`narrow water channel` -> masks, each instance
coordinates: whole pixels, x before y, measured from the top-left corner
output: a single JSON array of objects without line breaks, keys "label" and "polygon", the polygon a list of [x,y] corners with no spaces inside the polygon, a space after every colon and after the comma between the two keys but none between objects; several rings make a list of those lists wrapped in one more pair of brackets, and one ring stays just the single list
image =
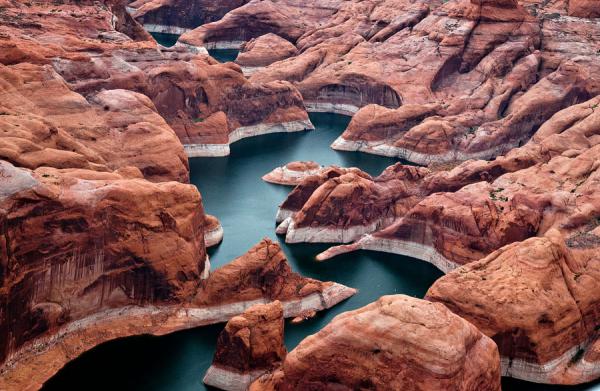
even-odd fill
[{"label": "narrow water channel", "polygon": [[[213,270],[244,253],[263,237],[275,238],[275,216],[278,206],[285,198],[291,188],[264,183],[261,179],[262,175],[277,167],[296,160],[313,160],[324,165],[356,166],[373,175],[377,174],[397,160],[355,152],[337,152],[328,147],[342,132],[348,124],[349,117],[330,114],[312,114],[311,119],[316,127],[315,131],[285,134],[274,134],[241,140],[231,146],[231,156],[222,158],[198,158],[190,160],[191,180],[201,191],[206,211],[218,217],[224,227],[225,238],[222,244],[209,252]],[[95,348],[69,364],[45,385],[44,390],[107,390],[190,391],[207,390],[201,380],[212,360],[218,335],[224,325],[215,325],[180,332],[161,337],[141,336],[109,342]],[[364,306],[384,295],[401,293],[422,298],[430,285],[443,274],[430,264],[402,256],[371,252],[359,252],[338,257],[323,263],[316,262],[314,257],[328,246],[312,244],[287,245],[278,238],[294,270],[306,276],[338,282],[359,289],[358,293],[348,300],[300,325],[286,323],[285,340],[288,350],[293,349],[301,340],[325,326],[337,314]],[[529,383],[506,379],[503,384],[505,390],[590,390],[592,386],[572,387],[556,387]]]}]

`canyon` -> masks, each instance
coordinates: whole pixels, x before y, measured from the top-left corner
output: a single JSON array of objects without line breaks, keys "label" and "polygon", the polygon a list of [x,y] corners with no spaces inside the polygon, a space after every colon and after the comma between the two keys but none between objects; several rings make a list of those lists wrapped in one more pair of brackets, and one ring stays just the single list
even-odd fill
[{"label": "canyon", "polygon": [[[600,62],[600,6],[591,0],[337,0],[300,2],[287,0],[101,0],[0,0],[0,390],[51,388],[54,374],[71,374],[69,367],[113,340],[142,334],[163,337],[176,331],[217,324],[207,356],[216,351],[212,364],[194,372],[195,381],[227,390],[357,389],[519,389],[501,384],[501,376],[548,385],[579,385],[600,379]],[[240,50],[235,60],[218,62],[215,50]],[[158,42],[158,34],[174,34],[173,46]]]}]

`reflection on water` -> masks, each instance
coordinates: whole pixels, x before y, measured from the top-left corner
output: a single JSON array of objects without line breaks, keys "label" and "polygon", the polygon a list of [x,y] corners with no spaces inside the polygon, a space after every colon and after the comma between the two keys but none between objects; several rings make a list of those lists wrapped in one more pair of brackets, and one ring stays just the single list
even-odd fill
[{"label": "reflection on water", "polygon": [[[221,266],[245,252],[265,236],[275,237],[274,219],[278,204],[283,201],[290,188],[265,183],[259,178],[274,168],[295,160],[312,160],[325,165],[357,166],[375,176],[396,160],[365,154],[334,151],[328,147],[347,125],[348,117],[316,113],[310,117],[318,129],[310,132],[267,135],[240,141],[231,145],[231,157],[191,159],[191,181],[200,188],[207,212],[219,216],[225,231],[225,241],[217,248],[210,251],[213,268]],[[84,389],[194,391],[206,389],[201,380],[213,357],[217,336],[223,325],[216,325],[177,333],[161,337],[134,337],[107,343],[87,353],[70,364],[47,384],[46,390]],[[299,325],[286,324],[286,346],[291,350],[305,337],[318,331],[339,313],[361,307],[385,294],[402,293],[422,298],[430,285],[443,274],[429,264],[406,257],[372,252],[360,252],[344,255],[322,263],[314,261],[315,256],[328,246],[315,244],[286,245],[282,243],[293,269],[309,277],[339,282],[359,289],[358,294],[328,311],[322,312],[309,321]],[[506,381],[506,389],[534,390],[528,383]]]}]

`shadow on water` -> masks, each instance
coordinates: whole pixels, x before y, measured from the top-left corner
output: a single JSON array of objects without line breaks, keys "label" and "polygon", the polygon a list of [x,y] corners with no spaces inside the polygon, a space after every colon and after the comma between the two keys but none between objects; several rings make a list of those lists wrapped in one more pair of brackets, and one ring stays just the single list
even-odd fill
[{"label": "shadow on water", "polygon": [[[397,160],[370,155],[335,151],[328,147],[347,126],[349,118],[330,114],[313,114],[311,118],[317,129],[310,132],[268,135],[242,140],[232,145],[231,156],[223,158],[199,158],[190,160],[191,180],[200,189],[206,211],[220,219],[225,231],[224,243],[210,251],[213,268],[221,266],[244,253],[266,235],[276,239],[274,218],[279,204],[284,200],[290,188],[268,184],[261,180],[262,176],[273,169],[294,160],[313,160],[324,165],[357,166],[375,176]],[[88,352],[69,364],[55,377],[48,382],[45,390],[87,389],[184,391],[206,389],[201,380],[213,357],[217,337],[223,325],[218,325],[180,332],[160,337],[132,337],[106,343]],[[403,256],[362,251],[344,255],[322,263],[314,261],[316,255],[329,245],[315,244],[286,245],[282,243],[292,268],[305,276],[338,282],[359,289],[358,294],[346,301],[300,325],[286,324],[286,346],[291,350],[305,337],[316,332],[328,323],[336,314],[364,306],[383,295],[401,293],[422,298],[429,286],[443,274],[430,264]],[[506,390],[534,390],[532,384],[506,381]]]},{"label": "shadow on water", "polygon": [[175,45],[179,37],[179,35],[164,33],[163,33],[154,32],[150,33],[155,40],[161,45],[165,47],[171,47]]}]

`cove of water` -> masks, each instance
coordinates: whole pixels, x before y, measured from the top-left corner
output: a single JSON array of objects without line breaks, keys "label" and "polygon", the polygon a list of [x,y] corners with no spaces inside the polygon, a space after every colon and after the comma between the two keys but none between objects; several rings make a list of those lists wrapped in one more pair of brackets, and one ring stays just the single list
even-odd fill
[{"label": "cove of water", "polygon": [[[274,168],[296,160],[313,160],[324,165],[356,166],[375,176],[397,160],[355,152],[337,152],[328,147],[342,132],[348,124],[349,117],[329,114],[312,114],[311,119],[316,127],[315,131],[268,135],[242,140],[231,145],[231,156],[223,158],[199,158],[190,160],[191,180],[201,191],[206,212],[218,216],[226,233],[223,243],[209,251],[213,270],[243,254],[264,237],[277,238],[282,246],[293,269],[305,276],[338,282],[360,290],[355,296],[327,311],[320,312],[316,317],[299,325],[286,324],[285,340],[288,350],[292,349],[305,337],[320,330],[337,314],[358,308],[376,300],[382,295],[403,293],[421,298],[434,281],[442,276],[441,272],[430,264],[414,259],[397,255],[363,251],[340,256],[322,263],[316,262],[314,256],[329,246],[317,244],[286,245],[281,238],[276,237],[274,220],[278,205],[283,201],[291,188],[269,184],[262,181],[261,177]],[[91,350],[68,364],[43,387],[45,391],[63,390],[194,391],[213,389],[202,384],[202,379],[212,360],[218,335],[225,325],[221,324],[183,331],[160,337],[146,336],[131,337],[105,343]],[[503,390],[552,391],[600,390],[600,384],[571,387],[541,385],[510,379],[503,379]],[[214,50],[210,54],[220,61],[233,61],[237,55],[236,50]],[[152,34],[159,43],[166,46],[174,45],[178,37],[166,34]]]}]

